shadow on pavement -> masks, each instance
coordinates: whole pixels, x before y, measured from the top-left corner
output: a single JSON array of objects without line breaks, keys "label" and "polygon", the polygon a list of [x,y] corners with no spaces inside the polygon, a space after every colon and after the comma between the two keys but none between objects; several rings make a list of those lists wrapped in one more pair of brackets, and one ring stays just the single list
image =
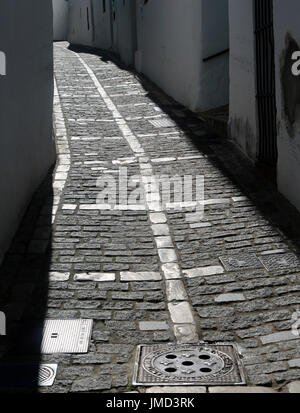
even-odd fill
[{"label": "shadow on pavement", "polygon": [[[185,135],[193,145],[201,154],[206,155],[211,163],[215,167],[239,189],[243,195],[248,197],[266,220],[268,220],[282,235],[291,250],[300,256],[300,215],[296,208],[292,205],[277,191],[275,186],[261,174],[237,148],[230,140],[220,138],[219,134],[212,132],[211,125],[199,119],[196,114],[175,101],[164,93],[162,90],[146,77],[130,67],[125,66],[119,59],[116,54],[105,51],[84,46],[73,45],[69,45],[67,49],[79,53],[85,53],[98,56],[101,61],[105,63],[111,62],[121,69],[132,73],[139,81],[142,85],[150,99],[181,128]],[[202,136],[198,136],[195,132],[201,128],[208,132]]]},{"label": "shadow on pavement", "polygon": [[49,278],[49,268],[51,260],[51,239],[53,195],[52,184],[52,169],[43,183],[36,192],[24,216],[20,226],[0,268],[0,309],[6,314],[6,336],[0,336],[0,393],[23,392],[33,393],[38,391],[38,383],[39,367],[41,360],[41,346],[43,323],[46,316]]}]

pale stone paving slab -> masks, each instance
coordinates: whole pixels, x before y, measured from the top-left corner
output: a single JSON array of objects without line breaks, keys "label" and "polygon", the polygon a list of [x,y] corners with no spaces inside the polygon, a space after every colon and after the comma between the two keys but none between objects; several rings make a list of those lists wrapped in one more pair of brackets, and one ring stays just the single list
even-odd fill
[{"label": "pale stone paving slab", "polygon": [[164,331],[169,329],[169,327],[167,323],[165,322],[158,322],[150,321],[147,321],[143,322],[139,322],[139,326],[140,330],[145,331]]},{"label": "pale stone paving slab", "polygon": [[77,281],[85,281],[104,282],[115,281],[116,277],[115,274],[111,273],[81,273],[79,274],[75,274],[74,276],[74,280]]},{"label": "pale stone paving slab", "polygon": [[175,324],[174,329],[174,333],[179,344],[188,344],[197,343],[199,342],[199,338],[196,329],[195,325],[191,324]]},{"label": "pale stone paving slab", "polygon": [[157,225],[152,225],[152,227],[151,227],[155,236],[162,236],[169,235],[169,229],[168,225],[164,224],[155,224]]},{"label": "pale stone paving slab", "polygon": [[162,270],[164,274],[164,276],[167,280],[176,279],[181,279],[180,269],[178,264],[176,263],[167,263],[163,265],[162,266]]},{"label": "pale stone paving slab", "polygon": [[169,303],[168,306],[170,312],[171,318],[175,325],[176,324],[194,324],[194,320],[189,303],[185,301],[186,302],[176,303]]},{"label": "pale stone paving slab", "polygon": [[49,275],[49,281],[56,281],[61,282],[68,281],[70,277],[70,273],[64,273],[54,272],[50,272]]},{"label": "pale stone paving slab", "polygon": [[150,220],[153,224],[162,224],[166,223],[167,219],[165,214],[161,213],[151,213],[149,214]]},{"label": "pale stone paving slab", "polygon": [[290,360],[288,362],[289,366],[293,368],[300,368],[300,358],[292,360]]},{"label": "pale stone paving slab", "polygon": [[244,294],[238,293],[229,293],[227,294],[222,294],[216,297],[215,298],[215,302],[220,303],[226,303],[235,302],[246,301]]},{"label": "pale stone paving slab", "polygon": [[177,261],[177,257],[176,253],[174,249],[168,248],[170,249],[158,249],[158,253],[161,261],[163,264],[166,263],[170,263],[175,262]]},{"label": "pale stone paving slab", "polygon": [[261,342],[264,344],[276,343],[286,341],[295,340],[299,340],[299,336],[294,335],[292,332],[293,331],[283,331],[285,332],[280,332],[272,334],[267,335],[260,337]]},{"label": "pale stone paving slab", "polygon": [[295,393],[300,394],[300,381],[296,381],[291,383],[287,385],[289,393]]},{"label": "pale stone paving slab", "polygon": [[150,272],[141,272],[137,273],[129,272],[122,272],[121,271],[120,276],[121,281],[158,281],[162,280],[162,275],[161,277],[160,273]]},{"label": "pale stone paving slab", "polygon": [[165,248],[171,248],[173,247],[173,243],[171,237],[167,236],[163,236],[159,237],[155,237],[155,241],[158,249]]},{"label": "pale stone paving slab", "polygon": [[191,229],[204,228],[209,228],[213,225],[209,223],[191,223],[190,226]]},{"label": "pale stone paving slab", "polygon": [[166,293],[168,301],[184,301],[188,299],[183,283],[181,280],[167,280],[166,283]]},{"label": "pale stone paving slab", "polygon": [[189,278],[204,277],[213,275],[222,274],[224,273],[224,268],[220,266],[210,266],[212,267],[193,268],[195,269],[185,270],[183,271],[184,275]]}]

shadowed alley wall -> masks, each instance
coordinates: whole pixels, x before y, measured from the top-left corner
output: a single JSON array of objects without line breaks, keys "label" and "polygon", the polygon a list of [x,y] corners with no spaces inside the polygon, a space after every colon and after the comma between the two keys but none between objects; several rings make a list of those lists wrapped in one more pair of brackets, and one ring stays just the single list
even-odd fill
[{"label": "shadowed alley wall", "polygon": [[274,21],[275,43],[276,86],[277,119],[278,123],[278,150],[279,154],[278,163],[278,187],[281,193],[300,210],[300,110],[300,76],[294,76],[292,73],[292,66],[294,62],[292,58],[293,51],[300,51],[299,0],[288,0],[283,3],[278,0],[274,0]]},{"label": "shadowed alley wall", "polygon": [[69,4],[68,0],[52,0],[53,6],[53,39],[56,41],[60,41],[67,40],[68,24],[68,20]]},{"label": "shadowed alley wall", "polygon": [[53,73],[52,40],[53,35],[52,6],[51,0],[2,0],[0,4],[0,50],[6,54],[6,76],[0,76],[0,123],[1,127],[0,152],[0,188],[1,192],[0,211],[0,261],[7,249],[29,202],[34,192],[45,177],[51,165],[55,162],[55,146],[52,129]]}]

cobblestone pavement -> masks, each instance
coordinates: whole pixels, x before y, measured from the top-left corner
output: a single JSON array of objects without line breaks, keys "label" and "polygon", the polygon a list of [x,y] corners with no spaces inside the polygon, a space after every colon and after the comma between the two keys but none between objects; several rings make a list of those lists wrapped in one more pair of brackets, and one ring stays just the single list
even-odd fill
[{"label": "cobblestone pavement", "polygon": [[[50,175],[36,194],[1,269],[0,307],[7,315],[9,335],[6,341],[1,341],[2,361],[9,363],[34,359],[30,354],[20,355],[12,344],[11,336],[20,337],[27,320],[89,318],[94,321],[89,353],[81,355],[41,355],[34,361],[58,362],[58,371],[54,386],[47,388],[39,388],[39,392],[122,392],[136,389],[131,384],[136,345],[172,342],[236,342],[241,352],[249,386],[263,386],[287,392],[287,385],[300,379],[300,345],[297,333],[297,311],[300,307],[299,215],[262,178],[258,176],[232,146],[212,135],[194,115],[167,97],[149,82],[120,66],[110,58],[87,51],[69,50],[66,43],[56,43],[55,48],[55,124],[59,158],[52,179]],[[154,175],[179,176],[205,176],[204,216],[200,219],[187,208],[180,210],[159,210],[156,201],[162,196],[156,187],[154,200],[150,198],[146,179]],[[142,176],[148,210],[104,210],[96,206],[100,176],[119,176],[119,167],[127,168],[128,176]],[[226,391],[218,388],[210,391]]]}]

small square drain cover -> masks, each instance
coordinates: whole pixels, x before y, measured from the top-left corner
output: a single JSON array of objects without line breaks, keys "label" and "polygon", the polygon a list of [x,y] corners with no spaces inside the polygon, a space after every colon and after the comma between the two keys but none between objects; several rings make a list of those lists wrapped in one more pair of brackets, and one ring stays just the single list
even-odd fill
[{"label": "small square drain cover", "polygon": [[158,120],[151,120],[149,121],[154,127],[159,128],[166,128],[175,127],[176,125],[176,123],[168,119],[162,119]]},{"label": "small square drain cover", "polygon": [[142,345],[138,346],[133,381],[133,385],[149,386],[162,385],[241,385],[246,384],[243,368],[234,344],[219,344],[209,345],[203,343],[188,345],[180,345],[173,344],[165,345]]},{"label": "small square drain cover", "polygon": [[49,320],[51,319],[45,321],[44,325],[42,342],[41,345],[41,353],[45,354],[62,353],[87,353],[91,334],[93,321],[85,319],[71,320]]}]

